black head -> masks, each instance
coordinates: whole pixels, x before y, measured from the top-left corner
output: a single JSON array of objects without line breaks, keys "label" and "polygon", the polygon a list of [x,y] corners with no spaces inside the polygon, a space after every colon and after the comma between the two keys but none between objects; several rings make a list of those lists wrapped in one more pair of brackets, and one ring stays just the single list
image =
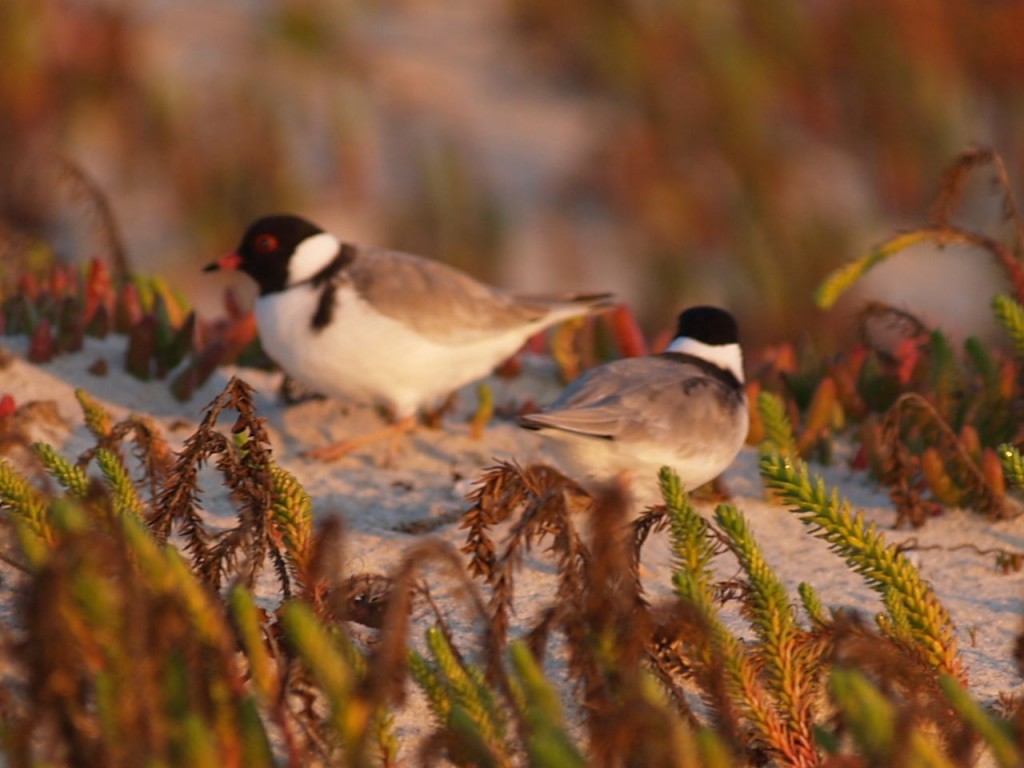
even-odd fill
[{"label": "black head", "polygon": [[287,286],[289,277],[289,263],[297,247],[304,241],[323,232],[320,227],[298,216],[287,214],[264,216],[251,224],[243,236],[236,250],[206,267],[205,271],[238,269],[251,276],[259,286],[261,295],[281,291]]},{"label": "black head", "polygon": [[676,338],[690,338],[708,345],[717,346],[739,343],[738,325],[732,315],[726,310],[712,306],[696,306],[687,309],[680,314],[677,327]]}]

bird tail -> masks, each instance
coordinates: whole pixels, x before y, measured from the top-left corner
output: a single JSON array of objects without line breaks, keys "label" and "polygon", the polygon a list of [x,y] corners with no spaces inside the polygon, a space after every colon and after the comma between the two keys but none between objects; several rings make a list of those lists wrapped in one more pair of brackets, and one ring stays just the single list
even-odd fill
[{"label": "bird tail", "polygon": [[617,302],[613,293],[609,292],[604,293],[574,294],[566,299],[572,303],[586,305],[590,311],[597,312],[605,310],[614,306]]},{"label": "bird tail", "polygon": [[617,304],[614,294],[607,292],[603,293],[588,293],[533,295],[520,297],[524,300],[532,302],[545,309],[548,313],[566,318],[582,315],[594,314],[608,310]]}]

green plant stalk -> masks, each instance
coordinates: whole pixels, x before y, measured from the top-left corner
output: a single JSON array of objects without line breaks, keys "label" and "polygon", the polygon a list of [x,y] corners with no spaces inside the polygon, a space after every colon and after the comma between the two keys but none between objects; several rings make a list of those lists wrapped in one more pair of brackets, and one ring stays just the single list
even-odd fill
[{"label": "green plant stalk", "polygon": [[[98,660],[85,666],[92,674],[90,681],[95,690],[97,719],[105,742],[113,747],[125,740],[119,715],[126,703],[134,700],[133,686],[137,685],[130,657],[124,646],[125,632],[122,617],[124,595],[119,586],[103,575],[103,565],[88,551],[83,558],[77,559],[66,587],[70,599],[54,598],[61,600],[66,626],[79,626],[81,634],[76,645],[82,648],[75,652],[87,657],[92,656]],[[54,505],[70,505],[70,502],[58,502]],[[63,516],[62,511],[55,511],[55,517]]]},{"label": "green plant stalk", "polygon": [[999,445],[997,450],[1007,483],[1009,487],[1017,488],[1024,487],[1024,459],[1018,449],[1013,444],[1007,443]]},{"label": "green plant stalk", "polygon": [[527,753],[530,765],[538,768],[583,767],[588,764],[576,748],[567,732],[564,715],[554,688],[546,678],[525,643],[515,641],[510,648],[510,658],[513,671],[521,686],[525,699],[521,712],[527,727]]},{"label": "green plant stalk", "polygon": [[[125,742],[125,735],[122,731],[117,713],[125,704],[123,693],[116,679],[117,676],[113,670],[99,670],[92,681],[95,688],[97,718],[102,736],[101,740],[108,745],[117,745]],[[109,661],[109,656],[105,661]]]},{"label": "green plant stalk", "polygon": [[737,639],[722,622],[710,596],[694,577],[686,571],[676,571],[673,579],[678,596],[694,608],[707,627],[710,639],[709,646],[699,650],[702,667],[712,668],[718,658],[725,669],[726,682],[731,700],[737,703],[753,727],[757,741],[766,746],[778,748],[784,738],[785,729],[757,678],[756,670]]},{"label": "green plant stalk", "polygon": [[785,404],[780,396],[772,392],[763,391],[758,395],[757,406],[764,424],[767,441],[775,445],[778,451],[784,455],[798,455],[797,443],[786,410]]},{"label": "green plant stalk", "polygon": [[[252,700],[241,687],[241,676],[230,661],[235,650],[235,636],[228,624],[220,602],[215,595],[200,582],[177,550],[169,545],[159,546],[139,518],[125,515],[120,518],[126,540],[151,588],[180,602],[199,641],[215,651],[225,667],[208,681],[210,697],[215,703],[212,715],[218,722],[216,732],[236,738],[242,737],[247,756],[247,765],[269,765],[269,745],[265,731],[262,736],[253,729],[263,730],[262,722],[246,721]],[[197,759],[205,759],[206,737],[215,738],[204,723],[198,722],[196,731],[186,738],[185,751],[197,750]],[[192,715],[186,712],[186,719]]]},{"label": "green plant stalk", "polygon": [[835,270],[827,276],[814,293],[814,300],[819,308],[828,309],[858,280],[871,269],[897,253],[916,244],[933,239],[934,234],[927,230],[918,230],[896,236],[873,248],[861,256]]},{"label": "green plant stalk", "polygon": [[991,306],[995,316],[1013,343],[1017,358],[1024,358],[1024,307],[1009,295],[999,294],[992,298]]},{"label": "green plant stalk", "polygon": [[[653,709],[655,714],[654,727],[655,732],[662,732],[670,750],[665,751],[673,757],[670,761],[662,760],[659,763],[669,763],[680,768],[704,768],[711,763],[701,761],[699,742],[699,731],[695,731],[686,720],[680,717],[675,705],[671,704],[662,683],[652,673],[646,672],[642,675],[640,693],[645,704]],[[732,760],[725,765],[733,765]]]},{"label": "green plant stalk", "polygon": [[426,631],[427,644],[433,659],[428,659],[412,650],[409,655],[409,670],[426,695],[436,720],[442,730],[450,732],[457,744],[458,762],[466,761],[475,765],[506,765],[510,759],[504,754],[505,727],[488,684],[481,673],[473,668],[465,668],[457,658],[440,629],[433,627]]},{"label": "green plant stalk", "polygon": [[953,402],[954,395],[961,387],[961,380],[960,367],[956,356],[945,334],[938,330],[933,330],[929,338],[930,359],[929,374],[930,385],[937,409],[950,421],[954,421]]},{"label": "green plant stalk", "polygon": [[703,729],[697,732],[696,739],[699,757],[699,761],[695,761],[693,768],[735,768],[737,763],[731,751],[716,732],[710,729]]},{"label": "green plant stalk", "polygon": [[251,697],[245,697],[238,705],[238,710],[237,714],[243,751],[242,765],[248,768],[272,768],[275,764],[273,750],[257,704]]},{"label": "green plant stalk", "polygon": [[801,582],[798,586],[798,591],[804,610],[812,624],[819,628],[825,626],[828,622],[828,616],[821,600],[813,586],[806,582]]},{"label": "green plant stalk", "polygon": [[84,470],[63,457],[49,444],[38,442],[32,446],[42,462],[47,472],[59,482],[73,498],[81,500],[87,496],[89,481]]},{"label": "green plant stalk", "polygon": [[991,402],[1000,399],[1000,373],[998,365],[984,342],[973,336],[965,340],[964,348],[973,366],[983,382],[987,400]]},{"label": "green plant stalk", "polygon": [[488,741],[481,722],[458,701],[453,701],[447,728],[455,738],[456,747],[453,748],[459,757],[457,762],[482,768],[496,768],[507,765],[507,761],[495,754],[495,749]]},{"label": "green plant stalk", "polygon": [[782,583],[765,560],[742,514],[733,505],[721,504],[716,509],[715,518],[721,528],[729,537],[741,566],[748,577],[751,590],[751,622],[762,646],[762,655],[771,691],[778,700],[790,726],[809,744],[813,744],[810,714],[813,671],[806,666],[810,659],[799,651],[798,638],[799,630],[794,617],[794,611]]},{"label": "green plant stalk", "polygon": [[285,555],[293,571],[293,576],[297,578],[304,572],[309,556],[309,544],[312,532],[313,518],[312,499],[295,477],[290,473],[275,464],[271,464],[270,471],[274,496],[271,519],[273,524],[279,531],[284,545]]},{"label": "green plant stalk", "polygon": [[824,539],[871,588],[881,594],[890,613],[883,626],[901,628],[905,625],[916,647],[920,649],[928,662],[939,670],[961,678],[965,672],[958,653],[953,623],[945,609],[908,559],[894,547],[887,544],[874,525],[866,525],[861,514],[852,514],[851,505],[836,492],[828,493],[820,477],[812,481],[805,464],[797,459],[784,458],[777,452],[771,451],[761,455],[760,470],[766,483],[815,535]]},{"label": "green plant stalk", "polygon": [[853,736],[869,759],[876,761],[884,759],[891,755],[895,741],[896,711],[892,704],[859,672],[846,669],[835,669],[830,676],[829,686],[832,700],[845,715],[845,720],[850,726]]},{"label": "green plant stalk", "polygon": [[348,755],[352,765],[364,765],[365,755],[357,754],[358,746],[364,742],[363,736],[372,723],[372,714],[369,708],[354,696],[355,676],[349,663],[325,626],[320,623],[308,605],[294,599],[282,607],[280,615],[286,637],[310,670],[327,700],[331,710],[330,722]]},{"label": "green plant stalk", "polygon": [[505,727],[490,689],[480,674],[475,675],[464,667],[456,657],[442,631],[434,626],[427,630],[427,643],[451,697],[453,706],[450,716],[455,714],[456,705],[463,710],[479,732],[484,742],[491,747],[500,749],[505,735]]},{"label": "green plant stalk", "polygon": [[991,751],[992,757],[1001,768],[1012,768],[1024,764],[1024,754],[1015,741],[1013,729],[1009,724],[998,720],[991,715],[969,695],[956,679],[948,675],[942,675],[939,679],[939,683],[950,704],[964,722],[968,724],[981,738]]},{"label": "green plant stalk", "polygon": [[9,510],[23,525],[25,530],[35,536],[48,548],[53,544],[53,532],[48,518],[46,501],[39,492],[35,489],[6,461],[0,461],[0,510]]},{"label": "green plant stalk", "polygon": [[109,434],[114,422],[112,415],[105,409],[87,392],[83,389],[75,389],[75,396],[82,410],[86,426],[97,439],[102,439]]},{"label": "green plant stalk", "polygon": [[394,717],[382,706],[374,721],[373,732],[379,749],[377,762],[381,765],[390,766],[396,765],[399,748],[399,743],[394,728]]},{"label": "green plant stalk", "polygon": [[670,534],[673,550],[675,570],[682,570],[691,575],[704,593],[710,598],[713,574],[709,565],[714,557],[714,545],[709,538],[707,523],[696,511],[690,502],[675,471],[667,467],[662,467],[659,473],[660,490],[669,515]]},{"label": "green plant stalk", "polygon": [[409,672],[426,696],[432,712],[439,723],[446,722],[451,709],[451,701],[447,691],[440,677],[437,667],[430,662],[425,657],[412,649],[408,655]]},{"label": "green plant stalk", "polygon": [[891,588],[887,588],[882,591],[882,600],[887,612],[885,616],[879,617],[879,622],[890,636],[901,641],[905,646],[913,647],[914,643],[913,630],[909,615],[901,601],[898,592]]},{"label": "green plant stalk", "polygon": [[15,518],[13,522],[19,550],[30,570],[37,571],[44,566],[53,551],[53,545],[40,538],[25,521],[20,518]]},{"label": "green plant stalk", "polygon": [[921,228],[896,235],[860,257],[837,269],[827,276],[814,293],[814,301],[821,309],[828,309],[861,277],[874,267],[898,253],[919,243],[928,242],[943,246],[953,244],[961,244],[984,248],[1006,266],[1006,262],[1001,253],[1004,249],[989,238],[970,232],[944,226],[934,226]]},{"label": "green plant stalk", "polygon": [[186,712],[183,717],[181,739],[178,745],[180,752],[180,764],[202,768],[222,768],[222,761],[218,752],[216,736],[208,724],[195,712]]},{"label": "green plant stalk", "polygon": [[479,383],[476,388],[478,401],[478,405],[476,410],[470,421],[471,434],[475,439],[479,439],[482,435],[484,429],[493,417],[495,408],[494,397],[492,389],[487,383]]},{"label": "green plant stalk", "polygon": [[139,518],[131,516],[122,516],[121,523],[129,548],[138,559],[140,569],[155,591],[181,600],[201,641],[213,648],[220,649],[228,654],[233,651],[233,634],[228,626],[216,596],[199,582],[178,550],[170,545],[159,545]]},{"label": "green plant stalk", "polygon": [[898,734],[896,726],[900,716],[894,705],[859,671],[850,669],[834,669],[830,677],[831,698],[842,714],[844,722],[849,725],[852,736],[860,748],[859,753],[866,757],[868,765],[890,765],[897,764],[917,768],[954,768],[954,764],[943,755],[932,739],[927,738],[919,729],[914,728],[908,733]]},{"label": "green plant stalk", "polygon": [[247,657],[251,676],[256,689],[264,702],[273,702],[278,695],[279,687],[274,665],[263,638],[256,606],[251,594],[246,588],[236,584],[229,593],[229,602],[232,616]]},{"label": "green plant stalk", "polygon": [[119,515],[132,515],[142,520],[144,513],[144,505],[119,455],[106,448],[99,448],[96,452],[96,461],[112,494],[113,505],[115,513]]}]

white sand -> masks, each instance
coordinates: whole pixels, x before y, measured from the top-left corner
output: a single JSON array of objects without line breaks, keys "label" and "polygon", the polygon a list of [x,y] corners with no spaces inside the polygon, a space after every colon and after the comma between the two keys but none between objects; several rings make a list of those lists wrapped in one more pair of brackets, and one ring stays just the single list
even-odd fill
[{"label": "white sand", "polygon": [[[421,429],[412,437],[393,470],[379,467],[383,446],[369,448],[336,463],[320,464],[298,456],[300,450],[381,425],[372,409],[316,400],[288,408],[276,403],[277,375],[251,370],[226,369],[213,377],[188,403],[176,403],[164,382],[142,383],[121,372],[124,338],[114,336],[104,341],[88,340],[84,351],[39,367],[24,361],[25,340],[5,337],[2,344],[16,356],[0,374],[0,395],[10,393],[19,405],[31,400],[54,400],[68,427],[41,427],[38,437],[56,444],[70,457],[92,444],[72,392],[77,386],[86,389],[120,416],[130,411],[151,415],[163,428],[175,448],[192,432],[204,406],[218,393],[231,374],[239,374],[256,388],[260,415],[267,417],[276,460],[299,478],[313,498],[317,515],[340,514],[347,523],[347,565],[350,572],[392,572],[405,550],[430,535],[459,547],[464,537],[453,520],[466,505],[463,497],[482,468],[499,458],[514,458],[524,464],[541,459],[538,436],[496,419],[478,442],[470,438],[465,420],[473,405],[473,389],[468,387],[444,431]],[[884,531],[891,542],[915,537],[922,545],[944,545],[947,550],[921,551],[913,555],[955,620],[974,695],[989,704],[1001,693],[1024,691],[1011,656],[1012,644],[1021,627],[1023,573],[1000,574],[991,555],[947,548],[962,543],[1024,551],[1024,519],[995,523],[969,512],[949,511],[918,531]],[[746,515],[767,558],[791,588],[805,580],[817,589],[827,606],[859,609],[873,614],[881,608],[878,598],[787,511],[764,502],[754,451],[746,448],[725,476],[735,503]],[[871,486],[864,475],[840,467],[816,468],[884,530],[896,519],[885,493]],[[550,601],[553,588],[550,564],[539,554],[529,561],[517,579],[517,610],[512,633],[527,625],[531,616]],[[498,405],[528,398],[541,402],[552,398],[559,387],[549,367],[541,361],[528,361],[525,374],[515,381],[491,380]],[[653,596],[670,596],[669,560],[665,541],[653,541],[645,551],[645,581]],[[474,647],[468,617],[437,583],[442,609],[449,611],[465,649]],[[414,696],[399,722],[400,734],[416,735],[429,715],[421,698]],[[207,513],[229,522],[232,512],[211,473],[205,481]],[[269,569],[260,585],[260,597],[270,603],[277,597]],[[101,356],[109,362],[111,374],[98,378],[85,370]],[[406,525],[424,524],[435,529],[429,534],[405,534]],[[424,628],[429,617],[415,617]]]}]

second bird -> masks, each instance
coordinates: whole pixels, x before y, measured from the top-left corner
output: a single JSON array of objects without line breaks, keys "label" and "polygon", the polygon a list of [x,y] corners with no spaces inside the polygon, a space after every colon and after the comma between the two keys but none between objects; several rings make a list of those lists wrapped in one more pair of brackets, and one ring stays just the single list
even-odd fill
[{"label": "second bird", "polygon": [[[516,352],[531,335],[567,319],[610,307],[610,294],[556,297],[521,296],[492,287],[441,263],[405,253],[341,242],[332,234],[296,215],[271,215],[259,219],[249,226],[236,250],[207,266],[206,270],[243,270],[260,286],[255,311],[261,342],[268,355],[294,378],[326,395],[384,405],[403,428],[410,428],[419,410],[437,407],[453,390],[488,375],[494,367]],[[331,459],[350,450],[356,441],[312,452],[317,457]]]},{"label": "second bird", "polygon": [[737,323],[730,313],[718,307],[696,306],[679,314],[676,337],[664,353],[618,360],[593,368],[574,381],[551,406],[543,411],[521,417],[520,425],[544,433],[558,464],[574,478],[593,489],[623,473],[631,476],[633,495],[639,503],[656,503],[658,469],[666,465],[676,470],[685,489],[690,491],[715,478],[732,463],[747,437],[749,420]]}]

